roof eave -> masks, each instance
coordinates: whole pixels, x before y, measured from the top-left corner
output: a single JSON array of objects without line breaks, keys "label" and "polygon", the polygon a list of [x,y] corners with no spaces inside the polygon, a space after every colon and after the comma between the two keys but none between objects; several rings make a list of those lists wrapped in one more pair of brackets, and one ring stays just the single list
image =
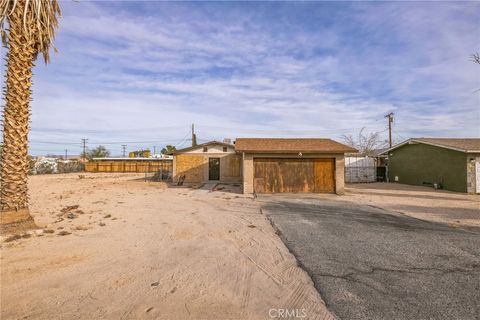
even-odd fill
[{"label": "roof eave", "polygon": [[188,151],[192,150],[196,148],[202,147],[214,144],[235,148],[235,146],[234,144],[230,144],[214,140],[202,144],[198,144],[195,146],[193,146],[177,150],[172,153],[167,154],[170,155],[175,155]]},{"label": "roof eave", "polygon": [[450,146],[434,143],[418,139],[411,138],[396,145],[391,148],[388,149],[381,153],[383,156],[383,154],[387,154],[387,156],[389,152],[399,148],[407,144],[409,144],[413,142],[418,143],[434,146],[442,148],[447,149],[464,153],[480,153],[480,150],[467,150]]},{"label": "roof eave", "polygon": [[283,153],[292,154],[296,154],[300,153],[305,154],[343,154],[357,151],[355,150],[348,150],[344,151],[334,150],[330,151],[320,150],[315,151],[309,150],[310,151],[296,150],[248,150],[236,149],[237,152],[252,153],[258,153],[265,154],[272,153],[279,154]]}]

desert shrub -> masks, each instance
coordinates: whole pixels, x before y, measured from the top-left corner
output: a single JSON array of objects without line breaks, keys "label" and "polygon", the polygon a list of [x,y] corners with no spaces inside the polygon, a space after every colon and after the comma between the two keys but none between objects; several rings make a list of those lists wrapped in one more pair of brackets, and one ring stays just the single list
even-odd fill
[{"label": "desert shrub", "polygon": [[84,164],[78,161],[72,160],[64,160],[52,158],[43,157],[35,158],[29,158],[29,174],[33,175],[38,174],[48,174],[63,173],[80,172],[84,171]]},{"label": "desert shrub", "polygon": [[57,165],[55,161],[41,160],[39,161],[37,161],[34,167],[34,174],[51,174],[56,173],[57,169]]},{"label": "desert shrub", "polygon": [[80,161],[63,161],[59,160],[58,162],[57,160],[57,173],[64,173],[79,172],[84,171],[84,164],[79,162]]},{"label": "desert shrub", "polygon": [[88,151],[84,154],[85,153],[82,153],[82,157],[86,157],[87,159],[91,160],[94,158],[104,158],[109,156],[110,155],[110,151],[104,146],[100,145]]}]

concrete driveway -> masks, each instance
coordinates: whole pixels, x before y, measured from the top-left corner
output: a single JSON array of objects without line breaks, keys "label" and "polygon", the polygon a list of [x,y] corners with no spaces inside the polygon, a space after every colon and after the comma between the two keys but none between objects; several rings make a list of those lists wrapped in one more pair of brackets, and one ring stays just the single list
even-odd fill
[{"label": "concrete driveway", "polygon": [[427,222],[374,207],[338,201],[338,196],[303,196],[274,195],[259,197],[263,212],[267,215],[287,246],[294,254],[311,277],[329,309],[342,319],[477,319],[480,312],[480,228],[460,229],[437,223]]}]

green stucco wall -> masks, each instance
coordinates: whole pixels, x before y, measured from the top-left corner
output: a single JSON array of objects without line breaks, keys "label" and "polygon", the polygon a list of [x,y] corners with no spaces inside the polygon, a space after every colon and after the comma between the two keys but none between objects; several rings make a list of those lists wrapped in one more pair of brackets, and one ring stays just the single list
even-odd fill
[{"label": "green stucco wall", "polygon": [[395,182],[395,176],[398,176],[398,183],[417,185],[423,185],[423,182],[441,183],[444,189],[459,192],[467,192],[467,157],[465,153],[428,145],[424,144],[408,144],[390,152],[388,156],[388,174],[390,182]]}]

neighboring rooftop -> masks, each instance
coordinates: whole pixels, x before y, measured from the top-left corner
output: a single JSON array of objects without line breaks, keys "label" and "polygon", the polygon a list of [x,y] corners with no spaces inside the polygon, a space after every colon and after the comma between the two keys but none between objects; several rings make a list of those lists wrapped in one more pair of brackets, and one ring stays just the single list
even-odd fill
[{"label": "neighboring rooftop", "polygon": [[236,147],[232,144],[227,143],[213,140],[202,144],[198,144],[194,146],[189,147],[177,150],[176,150],[173,152],[168,153],[168,155],[172,155],[181,153],[192,150],[194,149],[212,145],[219,145],[233,148]]},{"label": "neighboring rooftop", "polygon": [[338,153],[357,152],[357,150],[353,148],[330,139],[308,138],[237,138],[235,144],[235,150],[237,151],[255,153],[295,153],[299,152],[308,153]]},{"label": "neighboring rooftop", "polygon": [[480,138],[411,138],[385,151],[386,152],[397,148],[409,143],[422,143],[454,150],[463,152],[468,153],[480,153]]}]

